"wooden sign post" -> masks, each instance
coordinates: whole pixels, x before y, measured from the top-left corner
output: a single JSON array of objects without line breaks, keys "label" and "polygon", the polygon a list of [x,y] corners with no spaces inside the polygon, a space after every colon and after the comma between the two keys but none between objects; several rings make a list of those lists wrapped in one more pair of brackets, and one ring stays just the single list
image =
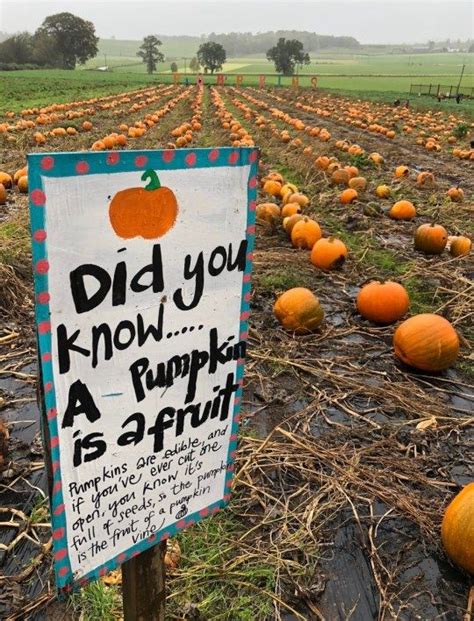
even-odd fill
[{"label": "wooden sign post", "polygon": [[48,454],[55,573],[59,591],[68,591],[123,566],[124,619],[151,621],[164,619],[164,558],[166,539],[200,520],[212,515],[228,504],[233,475],[250,299],[250,281],[254,235],[258,153],[254,148],[222,148],[139,151],[34,154],[29,156],[30,208],[33,245],[37,331],[40,362],[45,449]]}]

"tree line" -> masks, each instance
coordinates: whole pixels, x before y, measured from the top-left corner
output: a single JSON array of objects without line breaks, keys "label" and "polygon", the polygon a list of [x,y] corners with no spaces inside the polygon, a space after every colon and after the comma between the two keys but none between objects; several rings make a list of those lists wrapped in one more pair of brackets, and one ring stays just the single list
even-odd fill
[{"label": "tree line", "polygon": [[40,27],[32,34],[25,32],[13,35],[0,43],[0,61],[7,69],[9,64],[13,64],[23,66],[27,65],[45,67],[53,67],[65,69],[74,69],[77,63],[82,64],[97,55],[98,49],[97,45],[99,40],[95,33],[95,26],[90,22],[66,12],[46,17]]}]

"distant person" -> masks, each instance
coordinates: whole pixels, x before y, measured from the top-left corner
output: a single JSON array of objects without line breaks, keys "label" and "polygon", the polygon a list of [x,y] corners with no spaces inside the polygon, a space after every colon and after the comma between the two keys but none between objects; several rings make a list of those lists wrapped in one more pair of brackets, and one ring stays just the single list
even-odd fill
[{"label": "distant person", "polygon": [[410,101],[407,99],[405,102],[404,106],[405,108],[409,108],[410,106]]},{"label": "distant person", "polygon": [[458,105],[460,103],[462,98],[462,94],[461,93],[457,93],[456,97],[456,101]]},{"label": "distant person", "polygon": [[400,103],[400,99],[396,99],[393,104],[394,107],[399,107],[401,102]]},{"label": "distant person", "polygon": [[197,79],[197,84],[198,86],[202,86],[203,82],[203,79],[201,75],[199,75]]},{"label": "distant person", "polygon": [[185,84],[187,88],[189,85],[189,79],[187,76],[185,79]]},{"label": "distant person", "polygon": [[439,94],[437,96],[438,102],[441,102],[443,97],[441,96],[443,95]]}]

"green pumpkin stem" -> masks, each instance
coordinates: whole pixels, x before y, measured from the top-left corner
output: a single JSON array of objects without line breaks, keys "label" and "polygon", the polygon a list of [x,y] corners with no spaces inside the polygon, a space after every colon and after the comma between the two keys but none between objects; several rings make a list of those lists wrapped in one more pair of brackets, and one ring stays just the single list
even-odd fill
[{"label": "green pumpkin stem", "polygon": [[155,171],[151,169],[147,169],[143,174],[141,178],[142,182],[143,181],[149,180],[149,183],[145,187],[146,190],[150,191],[158,189],[161,187],[160,181]]}]

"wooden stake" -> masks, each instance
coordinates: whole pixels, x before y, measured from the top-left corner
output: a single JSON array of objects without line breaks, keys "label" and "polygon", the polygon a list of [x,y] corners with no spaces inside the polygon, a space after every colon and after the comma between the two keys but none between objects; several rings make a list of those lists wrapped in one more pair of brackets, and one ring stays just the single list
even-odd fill
[{"label": "wooden stake", "polygon": [[122,590],[124,617],[124,621],[165,621],[165,567],[164,560],[166,549],[166,541],[164,541],[125,562],[122,566]]}]

